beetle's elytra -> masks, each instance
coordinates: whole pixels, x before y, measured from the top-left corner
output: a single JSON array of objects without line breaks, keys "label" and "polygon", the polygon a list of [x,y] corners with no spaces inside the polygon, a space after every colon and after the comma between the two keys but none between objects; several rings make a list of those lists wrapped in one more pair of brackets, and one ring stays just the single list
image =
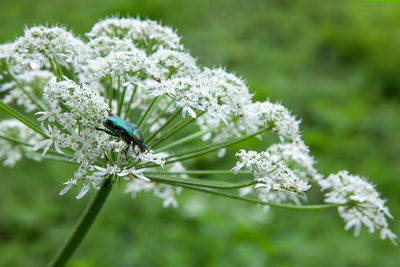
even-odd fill
[{"label": "beetle's elytra", "polygon": [[117,116],[112,114],[111,112],[107,110],[109,115],[103,123],[103,124],[106,129],[96,128],[98,130],[105,132],[110,135],[121,138],[128,146],[125,152],[126,156],[131,144],[133,145],[133,150],[137,145],[142,153],[146,151],[147,149],[146,145],[144,144],[144,140],[143,136],[139,130],[136,126],[121,118]]}]

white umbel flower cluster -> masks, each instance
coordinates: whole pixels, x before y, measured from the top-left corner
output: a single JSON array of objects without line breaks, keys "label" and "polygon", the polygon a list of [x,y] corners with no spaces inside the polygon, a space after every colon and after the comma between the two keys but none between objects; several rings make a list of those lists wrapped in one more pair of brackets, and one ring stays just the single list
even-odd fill
[{"label": "white umbel flower cluster", "polygon": [[336,174],[330,174],[326,179],[322,179],[318,182],[323,191],[328,191],[325,195],[325,202],[337,204],[349,204],[351,205],[338,207],[338,211],[340,215],[346,223],[345,228],[347,230],[354,227],[354,233],[357,237],[360,233],[362,225],[365,225],[371,234],[376,229],[380,231],[380,237],[383,239],[389,238],[394,244],[397,235],[390,231],[386,218],[394,219],[390,213],[388,208],[384,205],[386,201],[380,198],[380,194],[376,191],[375,186],[367,181],[366,179],[359,176],[350,174],[346,171],[340,171]]},{"label": "white umbel flower cluster", "polygon": [[[314,161],[301,137],[300,122],[289,110],[279,103],[253,101],[245,81],[222,68],[212,68],[200,67],[180,42],[180,38],[175,31],[154,21],[135,18],[108,18],[95,24],[84,40],[59,26],[48,27],[39,26],[24,30],[24,35],[12,43],[0,45],[0,60],[7,70],[0,74],[1,108],[18,118],[17,111],[3,107],[17,105],[27,113],[37,118],[37,124],[30,128],[42,133],[43,137],[27,128],[22,124],[7,120],[0,122],[0,157],[5,159],[4,164],[12,167],[23,155],[61,158],[79,165],[74,175],[67,180],[60,194],[64,194],[73,187],[81,186],[76,198],[83,198],[91,189],[98,190],[106,178],[114,181],[128,180],[126,192],[134,196],[141,191],[151,191],[163,200],[163,205],[177,207],[176,197],[185,185],[159,179],[157,183],[150,180],[148,172],[159,173],[165,171],[187,173],[180,161],[218,149],[218,157],[224,157],[228,142],[242,141],[270,130],[278,136],[279,140],[261,152],[241,150],[236,154],[238,160],[232,171],[236,173],[243,169],[253,172],[257,197],[263,201],[276,203],[291,202],[300,205],[312,181],[317,181],[324,190],[328,190],[326,202],[349,205],[339,207],[340,214],[347,223],[346,229],[355,226],[356,234],[363,223],[371,230],[380,229],[382,238],[388,237],[393,240],[395,236],[388,228],[385,218],[392,217],[373,187],[361,178],[342,172],[324,179],[314,167]],[[161,151],[185,143],[201,135],[206,147],[180,154],[174,148],[170,151]],[[195,133],[171,142],[163,148],[155,147],[193,121],[197,123]],[[118,116],[112,127],[104,125],[104,120],[113,114]],[[250,194],[254,188],[240,188],[240,195]],[[129,144],[127,136],[136,142]],[[185,178],[183,174],[175,177]]]},{"label": "white umbel flower cluster", "polygon": [[39,26],[25,29],[25,34],[14,42],[12,47],[13,61],[19,63],[14,66],[20,68],[20,70],[29,69],[40,69],[44,66],[50,68],[49,63],[50,65],[49,59],[54,60],[59,64],[66,66],[70,64],[77,65],[80,59],[83,59],[86,48],[86,45],[78,38],[62,27],[52,27]]},{"label": "white umbel flower cluster", "polygon": [[238,161],[236,165],[232,170],[236,173],[244,167],[248,170],[253,171],[255,180],[257,183],[254,188],[264,188],[263,193],[273,191],[277,192],[280,191],[285,191],[294,192],[298,194],[304,194],[311,186],[306,182],[298,177],[294,171],[289,168],[278,154],[273,154],[267,151],[258,153],[254,151],[248,151],[242,150],[235,154],[237,155]]},{"label": "white umbel flower cluster", "polygon": [[13,167],[17,161],[19,161],[23,156],[27,156],[37,160],[41,159],[32,153],[30,145],[32,146],[40,140],[40,135],[33,131],[17,120],[13,119],[8,119],[0,121],[0,135],[6,137],[18,140],[23,140],[25,144],[20,143],[12,140],[5,140],[0,138],[0,159],[4,159],[3,164],[4,166]]}]

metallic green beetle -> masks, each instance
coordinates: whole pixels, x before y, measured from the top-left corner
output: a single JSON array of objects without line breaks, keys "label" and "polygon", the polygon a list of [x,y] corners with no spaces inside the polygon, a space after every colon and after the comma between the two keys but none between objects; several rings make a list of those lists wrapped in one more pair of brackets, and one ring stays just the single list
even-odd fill
[{"label": "metallic green beetle", "polygon": [[133,150],[137,145],[142,153],[148,150],[144,143],[144,139],[142,134],[136,126],[119,117],[114,115],[108,110],[107,111],[109,115],[103,123],[103,125],[108,129],[97,128],[95,129],[105,132],[110,135],[121,138],[128,146],[125,152],[125,156],[127,156],[127,153],[131,144],[133,145]]}]

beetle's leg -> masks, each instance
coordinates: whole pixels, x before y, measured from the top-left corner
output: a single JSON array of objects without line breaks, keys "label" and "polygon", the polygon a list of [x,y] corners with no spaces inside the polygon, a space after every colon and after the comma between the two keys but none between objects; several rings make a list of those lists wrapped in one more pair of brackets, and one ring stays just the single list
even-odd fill
[{"label": "beetle's leg", "polygon": [[134,149],[133,149],[137,157],[139,153],[136,153],[135,151],[135,147],[138,146],[140,152],[143,152],[140,147],[138,140],[133,136],[132,135],[134,145]]},{"label": "beetle's leg", "polygon": [[132,142],[130,142],[129,141],[128,146],[125,151],[125,157],[127,160],[127,153],[129,149]]},{"label": "beetle's leg", "polygon": [[96,127],[95,129],[101,131],[105,132],[110,135],[115,137],[119,137],[120,136],[106,129],[104,129]]},{"label": "beetle's leg", "polygon": [[136,157],[139,155],[136,151],[135,149],[137,145],[134,141],[133,147],[133,151]]}]

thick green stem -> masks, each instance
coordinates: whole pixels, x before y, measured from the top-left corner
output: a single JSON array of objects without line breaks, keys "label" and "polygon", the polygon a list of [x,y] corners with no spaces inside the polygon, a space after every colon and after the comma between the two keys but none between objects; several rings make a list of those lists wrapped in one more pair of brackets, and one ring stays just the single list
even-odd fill
[{"label": "thick green stem", "polygon": [[94,221],[97,215],[101,209],[111,190],[112,186],[111,179],[106,179],[100,189],[96,194],[87,207],[81,217],[72,234],[65,242],[63,246],[49,266],[55,267],[64,266],[73,254],[80,244]]},{"label": "thick green stem", "polygon": [[43,136],[47,138],[48,138],[42,131],[39,126],[38,126],[30,120],[16,110],[11,107],[0,100],[0,109],[4,111],[8,114],[21,122],[31,129]]}]

